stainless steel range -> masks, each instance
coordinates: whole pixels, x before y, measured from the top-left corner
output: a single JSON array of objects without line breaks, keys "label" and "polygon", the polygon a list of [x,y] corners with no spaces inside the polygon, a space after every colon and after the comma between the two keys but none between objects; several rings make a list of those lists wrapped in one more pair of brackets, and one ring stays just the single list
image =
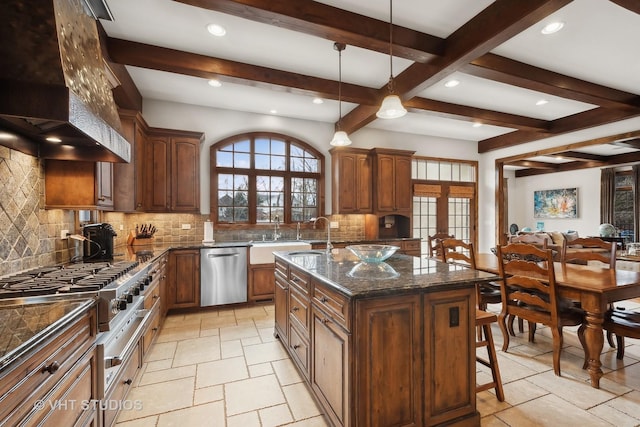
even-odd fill
[{"label": "stainless steel range", "polygon": [[101,400],[108,396],[121,367],[127,365],[128,360],[135,357],[133,351],[150,320],[153,310],[144,310],[145,291],[153,279],[152,265],[143,257],[142,261],[96,262],[38,268],[10,276],[0,278],[0,300],[19,300],[21,304],[35,304],[62,298],[66,295],[73,297],[84,296],[97,299],[98,333],[96,348],[98,364],[98,395]]}]

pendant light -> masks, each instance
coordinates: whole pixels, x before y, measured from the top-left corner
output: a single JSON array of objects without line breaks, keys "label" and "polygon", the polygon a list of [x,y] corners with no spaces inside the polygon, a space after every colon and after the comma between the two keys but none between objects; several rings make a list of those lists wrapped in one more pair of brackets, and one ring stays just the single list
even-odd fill
[{"label": "pendant light", "polygon": [[341,121],[342,117],[341,110],[341,56],[342,52],[346,47],[345,43],[341,43],[335,42],[333,48],[339,52],[339,88],[338,92],[339,110],[339,117],[337,122],[336,131],[333,138],[330,143],[330,145],[335,146],[346,146],[352,143],[347,134],[347,133],[341,130]]},{"label": "pendant light", "polygon": [[380,108],[376,114],[377,118],[388,119],[398,118],[405,115],[407,111],[403,106],[399,97],[400,96],[394,94],[394,86],[393,67],[392,63],[393,59],[393,40],[392,36],[393,32],[392,13],[392,0],[390,0],[390,37],[389,35],[390,43],[390,76],[388,84],[389,95],[385,97]]}]

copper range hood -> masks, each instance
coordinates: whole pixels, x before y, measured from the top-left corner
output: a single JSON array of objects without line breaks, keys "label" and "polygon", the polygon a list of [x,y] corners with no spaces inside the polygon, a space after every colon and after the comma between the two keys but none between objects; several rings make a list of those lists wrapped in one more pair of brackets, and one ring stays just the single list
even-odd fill
[{"label": "copper range hood", "polygon": [[1,0],[0,7],[1,22],[0,31],[0,138],[0,144],[38,157],[71,160],[122,162],[130,162],[130,144],[120,133],[121,126],[100,47],[96,21],[86,13],[81,0]]}]

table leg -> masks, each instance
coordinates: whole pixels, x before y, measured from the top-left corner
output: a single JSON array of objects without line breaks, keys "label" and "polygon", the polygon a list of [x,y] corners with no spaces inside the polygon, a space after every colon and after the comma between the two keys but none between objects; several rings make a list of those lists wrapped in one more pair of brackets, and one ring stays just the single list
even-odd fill
[{"label": "table leg", "polygon": [[592,387],[599,388],[599,381],[603,374],[601,368],[602,364],[600,359],[604,344],[603,319],[603,313],[587,312],[585,318],[586,325],[585,334],[585,338],[587,350],[588,364],[588,371],[590,375]]}]

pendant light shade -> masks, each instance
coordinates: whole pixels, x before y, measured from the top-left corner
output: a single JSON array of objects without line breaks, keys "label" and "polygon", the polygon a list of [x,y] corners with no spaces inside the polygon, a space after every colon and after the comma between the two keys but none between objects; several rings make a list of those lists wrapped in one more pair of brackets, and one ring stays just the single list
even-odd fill
[{"label": "pendant light shade", "polygon": [[407,111],[402,104],[399,96],[394,94],[393,59],[393,35],[392,12],[392,0],[390,0],[390,68],[390,76],[388,85],[389,95],[386,96],[383,101],[380,108],[376,114],[377,118],[388,119],[392,119],[401,117],[405,115]]},{"label": "pendant light shade", "polygon": [[348,136],[346,132],[342,131],[340,126],[342,117],[341,110],[341,55],[342,51],[346,48],[346,44],[335,42],[333,48],[339,52],[339,88],[338,92],[339,110],[339,116],[334,136],[329,145],[336,146],[347,146],[352,143]]}]

